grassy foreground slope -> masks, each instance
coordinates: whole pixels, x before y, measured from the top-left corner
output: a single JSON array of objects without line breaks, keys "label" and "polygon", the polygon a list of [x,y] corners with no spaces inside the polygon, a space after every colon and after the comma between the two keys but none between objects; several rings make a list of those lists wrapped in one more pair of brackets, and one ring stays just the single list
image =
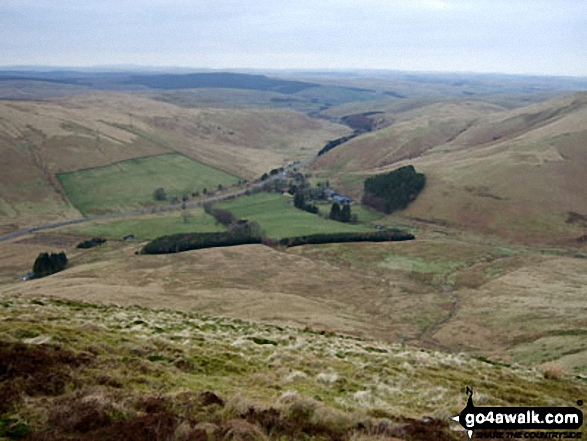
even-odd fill
[{"label": "grassy foreground slope", "polygon": [[464,386],[474,387],[477,405],[571,406],[587,393],[586,383],[521,367],[505,367],[460,355],[416,349],[345,336],[172,311],[103,306],[41,298],[2,296],[0,306],[4,320],[0,321],[0,366],[12,365],[0,387],[3,393],[1,428],[4,435],[29,433],[31,439],[123,440],[205,439],[246,440],[311,439],[368,440],[372,439],[439,440],[465,439],[448,420],[465,406]]}]

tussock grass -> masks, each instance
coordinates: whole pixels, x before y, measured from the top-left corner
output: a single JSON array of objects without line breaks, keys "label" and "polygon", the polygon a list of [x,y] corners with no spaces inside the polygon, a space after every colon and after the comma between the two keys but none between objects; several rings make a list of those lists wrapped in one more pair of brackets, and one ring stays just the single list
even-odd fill
[{"label": "tussock grass", "polygon": [[[390,434],[403,418],[420,418],[459,412],[464,404],[463,386],[468,385],[483,395],[483,401],[495,405],[568,405],[587,392],[587,384],[565,377],[549,379],[539,370],[516,366],[497,366],[460,354],[450,354],[364,340],[342,335],[322,335],[294,328],[164,310],[96,305],[43,298],[39,299],[2,295],[1,340],[18,343],[28,339],[28,348],[57,348],[85,361],[69,368],[64,386],[52,395],[37,395],[30,390],[17,390],[9,415],[24,421],[33,431],[47,430],[48,420],[67,431],[82,426],[94,431],[91,421],[101,421],[107,428],[124,421],[168,427],[171,433],[187,433],[204,423],[207,431],[236,439],[241,430],[262,439],[275,439],[277,433],[306,434],[311,439],[326,439],[335,432],[348,437],[374,416],[387,418]],[[253,336],[276,344],[258,344],[248,339]],[[79,409],[75,415],[67,416],[68,405]],[[190,423],[195,414],[199,425]],[[47,344],[40,338],[51,337]]]}]

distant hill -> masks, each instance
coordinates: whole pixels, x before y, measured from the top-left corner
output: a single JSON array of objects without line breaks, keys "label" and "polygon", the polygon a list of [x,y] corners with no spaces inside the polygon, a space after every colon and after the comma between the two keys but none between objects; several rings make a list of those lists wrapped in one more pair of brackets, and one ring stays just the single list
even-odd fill
[{"label": "distant hill", "polygon": [[[111,91],[126,92],[149,91],[168,94],[180,89],[183,95],[173,98],[174,103],[194,104],[184,98],[185,92],[213,90],[215,95],[227,95],[228,91],[236,91],[266,94],[249,96],[247,102],[253,104],[260,99],[265,106],[278,107],[290,106],[301,107],[305,111],[314,111],[342,103],[386,98],[388,95],[369,89],[354,87],[352,82],[345,86],[329,86],[314,82],[256,74],[229,72],[170,73],[137,71],[105,72],[59,70],[51,71],[12,70],[0,71],[0,99],[30,100],[100,91]],[[235,97],[228,93],[228,97],[223,96],[217,101],[221,103]]]},{"label": "distant hill", "polygon": [[178,89],[201,88],[226,88],[245,89],[278,92],[288,94],[295,93],[308,88],[319,86],[316,84],[304,82],[273,79],[263,75],[253,75],[233,73],[195,73],[197,74],[175,75],[151,75],[133,76],[125,82],[126,84],[141,85],[156,89]]}]

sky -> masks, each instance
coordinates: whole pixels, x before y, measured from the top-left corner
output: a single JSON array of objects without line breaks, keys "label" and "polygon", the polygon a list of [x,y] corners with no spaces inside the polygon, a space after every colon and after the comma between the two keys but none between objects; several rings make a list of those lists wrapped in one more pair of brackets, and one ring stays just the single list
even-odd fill
[{"label": "sky", "polygon": [[110,65],[167,66],[221,69],[234,68],[283,69],[375,69],[441,72],[474,72],[587,76],[587,0],[82,0],[0,0],[0,66],[29,65],[67,66],[75,67]]}]

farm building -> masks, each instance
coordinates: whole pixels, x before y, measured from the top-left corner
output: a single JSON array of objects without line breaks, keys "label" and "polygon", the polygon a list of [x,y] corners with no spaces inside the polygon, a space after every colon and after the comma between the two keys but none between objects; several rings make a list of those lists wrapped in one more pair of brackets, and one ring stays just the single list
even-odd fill
[{"label": "farm building", "polygon": [[336,194],[331,197],[333,201],[334,201],[340,204],[351,204],[353,200],[345,196],[337,194]]}]

